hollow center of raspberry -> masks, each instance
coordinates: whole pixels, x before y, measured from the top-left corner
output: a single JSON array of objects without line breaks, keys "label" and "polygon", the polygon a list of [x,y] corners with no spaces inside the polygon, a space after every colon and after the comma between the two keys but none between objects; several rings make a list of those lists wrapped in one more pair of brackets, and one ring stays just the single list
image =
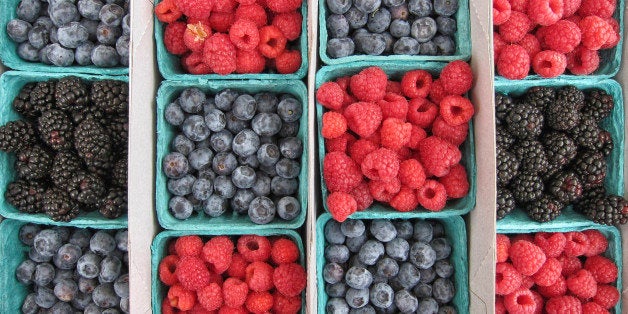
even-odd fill
[{"label": "hollow center of raspberry", "polygon": [[248,242],[246,245],[249,250],[254,251],[259,249],[259,245],[255,242]]},{"label": "hollow center of raspberry", "polygon": [[267,45],[273,48],[275,48],[276,47],[278,43],[276,39],[275,38],[271,38],[267,43]]},{"label": "hollow center of raspberry", "polygon": [[434,189],[429,188],[424,191],[424,196],[429,199],[431,199],[435,197],[436,195],[436,191],[435,193]]},{"label": "hollow center of raspberry", "polygon": [[502,282],[503,280],[503,274],[501,273],[496,273],[496,279],[495,277],[496,283],[497,284],[498,284]]},{"label": "hollow center of raspberry", "polygon": [[532,297],[528,295],[521,295],[517,297],[516,302],[517,304],[524,305],[531,305],[535,303]]},{"label": "hollow center of raspberry", "polygon": [[462,114],[464,111],[461,107],[457,106],[452,106],[450,110],[451,114],[455,116]]},{"label": "hollow center of raspberry", "polygon": [[250,43],[251,42],[251,38],[248,34],[244,34],[246,35],[242,36],[242,41],[246,43]]},{"label": "hollow center of raspberry", "polygon": [[544,60],[545,61],[542,61],[540,66],[542,67],[540,68],[552,68],[552,63],[550,61],[546,60]]},{"label": "hollow center of raspberry", "polygon": [[170,273],[174,273],[176,270],[176,266],[175,264],[171,264],[167,266],[167,268]]}]

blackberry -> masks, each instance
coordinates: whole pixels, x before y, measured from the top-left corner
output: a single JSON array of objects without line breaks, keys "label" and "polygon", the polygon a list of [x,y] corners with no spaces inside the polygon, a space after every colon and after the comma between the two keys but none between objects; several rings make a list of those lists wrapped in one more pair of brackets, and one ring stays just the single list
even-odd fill
[{"label": "blackberry", "polygon": [[538,199],[529,203],[525,208],[527,213],[529,217],[536,221],[541,222],[547,222],[553,220],[560,215],[565,205],[560,202],[556,199],[550,195],[544,194]]},{"label": "blackberry", "polygon": [[53,108],[55,104],[55,92],[56,80],[48,80],[50,81],[37,82],[31,91],[29,97],[29,101],[34,111],[40,114]]},{"label": "blackberry", "polygon": [[122,81],[112,80],[102,80],[93,82],[90,93],[90,100],[94,103],[92,104],[108,114],[117,113],[128,113],[128,83]]},{"label": "blackberry", "polygon": [[20,211],[26,213],[37,213],[41,212],[43,196],[45,192],[45,187],[41,184],[35,181],[30,181],[18,180],[8,184],[5,194],[6,201],[15,207]]},{"label": "blackberry", "polygon": [[584,93],[575,86],[570,85],[559,88],[556,92],[556,97],[558,101],[565,101],[575,106],[576,109],[579,110],[584,106],[585,97]]},{"label": "blackberry", "polygon": [[579,154],[575,159],[573,165],[573,169],[576,174],[579,175],[582,180],[583,185],[586,190],[603,184],[606,174],[607,163],[605,158],[600,152],[586,151]]},{"label": "blackberry", "polygon": [[127,195],[125,190],[118,188],[113,188],[108,191],[106,196],[99,202],[98,207],[99,211],[104,217],[112,219],[118,218],[127,212]]},{"label": "blackberry", "polygon": [[528,171],[534,173],[539,173],[541,174],[547,171],[548,167],[548,160],[543,146],[538,140],[521,140],[516,143],[514,149],[514,153],[516,157],[520,162],[520,171]]},{"label": "blackberry", "polygon": [[30,101],[30,94],[35,87],[37,83],[27,83],[21,88],[19,93],[14,99],[12,103],[13,108],[21,115],[29,119],[34,119],[39,116],[42,112],[38,112]]},{"label": "blackberry", "polygon": [[614,143],[611,135],[610,132],[609,132],[605,130],[601,130],[599,136],[598,134],[598,138],[601,140],[600,141],[596,143],[596,148],[597,146],[599,150],[605,157],[610,155],[612,152],[614,148]]},{"label": "blackberry", "polygon": [[614,106],[614,101],[613,96],[609,95],[604,91],[599,89],[595,89],[588,92],[585,100],[584,105],[581,111],[583,116],[590,118],[597,122],[599,122],[605,118],[609,116]]},{"label": "blackberry", "polygon": [[78,153],[90,170],[106,170],[111,168],[112,158],[112,142],[105,128],[99,123],[93,119],[87,119],[77,126],[74,134],[75,140],[74,146]]},{"label": "blackberry", "polygon": [[504,121],[510,110],[514,105],[514,100],[509,96],[498,92],[495,96],[495,110],[496,124],[500,125],[502,121]]},{"label": "blackberry", "polygon": [[579,124],[571,130],[574,139],[578,145],[584,148],[593,150],[600,145],[600,136],[601,130],[598,125],[598,123],[593,118],[587,117],[582,117],[580,125]]},{"label": "blackberry", "polygon": [[81,171],[72,176],[71,180],[69,181],[67,190],[70,197],[84,204],[92,205],[97,203],[104,194],[106,189],[103,181],[96,175]]},{"label": "blackberry", "polygon": [[537,108],[542,111],[550,104],[554,103],[556,99],[556,92],[553,88],[549,87],[541,86],[536,86],[527,90],[523,99],[524,102],[533,106]]},{"label": "blackberry", "polygon": [[566,101],[560,100],[559,100],[547,105],[545,111],[545,125],[553,129],[563,131],[567,131],[573,129],[579,123],[580,119],[580,113],[577,109],[575,105]]},{"label": "blackberry", "polygon": [[128,131],[129,127],[127,115],[116,115],[108,118],[103,125],[108,131],[114,147],[119,147],[121,151],[126,151],[128,140]]},{"label": "blackberry", "polygon": [[513,194],[509,189],[500,186],[497,190],[497,205],[496,209],[497,213],[496,214],[497,220],[504,218],[508,214],[515,208],[516,204]]},{"label": "blackberry", "polygon": [[610,225],[617,225],[626,224],[628,221],[628,202],[620,196],[614,195],[607,195],[592,202],[583,210],[583,214],[596,223]]},{"label": "blackberry", "polygon": [[38,120],[38,129],[40,137],[44,143],[53,149],[56,150],[70,149],[72,147],[73,129],[74,129],[71,121],[63,111],[54,109],[44,112]]},{"label": "blackberry", "polygon": [[80,160],[75,154],[68,151],[61,151],[56,154],[52,163],[52,167],[50,171],[50,177],[52,182],[58,187],[62,189],[67,189],[68,184],[74,173],[75,173],[83,169]]},{"label": "blackberry", "polygon": [[127,188],[127,183],[128,179],[127,178],[128,160],[126,156],[117,161],[114,165],[112,172],[111,181],[113,185],[122,188],[126,190]]},{"label": "blackberry", "polygon": [[572,171],[568,171],[557,174],[549,183],[548,188],[550,193],[559,201],[563,203],[568,204],[578,200],[582,196],[583,190],[583,185],[579,177]]},{"label": "blackberry", "polygon": [[582,213],[593,203],[597,201],[597,200],[606,196],[606,190],[603,185],[599,186],[589,189],[585,189],[580,199],[576,200],[574,203],[574,210],[578,212]]},{"label": "blackberry", "polygon": [[515,141],[515,140],[514,136],[510,133],[508,131],[503,125],[497,125],[496,128],[496,143],[497,147],[504,149],[506,149],[510,148]]},{"label": "blackberry", "polygon": [[542,195],[544,190],[544,184],[543,179],[539,176],[535,174],[527,172],[520,172],[511,182],[510,187],[513,193],[514,198],[518,203],[523,204],[539,199]]},{"label": "blackberry", "polygon": [[577,151],[577,146],[573,139],[566,134],[561,132],[554,131],[547,133],[542,136],[541,141],[545,149],[546,155],[549,163],[562,167],[568,164],[576,157]]},{"label": "blackberry", "polygon": [[56,83],[54,95],[56,99],[56,107],[62,110],[77,110],[82,108],[89,103],[88,87],[79,77],[72,76],[62,78]]},{"label": "blackberry", "polygon": [[104,114],[99,108],[92,106],[88,106],[81,109],[72,111],[70,115],[74,125],[78,125],[82,122],[87,119],[93,119],[97,121],[102,121],[106,118]]},{"label": "blackberry", "polygon": [[520,166],[520,162],[514,154],[506,150],[502,149],[498,149],[497,160],[497,184],[501,186],[506,186],[517,174]]},{"label": "blackberry", "polygon": [[25,180],[34,180],[41,179],[47,176],[51,168],[52,160],[51,156],[45,149],[38,145],[33,146],[25,149],[17,153],[16,160],[14,166],[18,177]]},{"label": "blackberry", "polygon": [[21,120],[9,122],[0,128],[0,150],[7,152],[16,152],[24,149],[34,144],[36,140],[34,127],[31,123]]},{"label": "blackberry", "polygon": [[54,187],[46,191],[43,197],[43,204],[42,209],[52,220],[68,222],[78,216],[79,212],[79,207],[78,203],[70,198],[64,190]]},{"label": "blackberry", "polygon": [[507,129],[511,134],[520,139],[531,138],[535,137],[541,134],[544,122],[544,118],[541,112],[538,108],[531,104],[524,102],[512,108],[506,117],[505,121],[507,125]]}]

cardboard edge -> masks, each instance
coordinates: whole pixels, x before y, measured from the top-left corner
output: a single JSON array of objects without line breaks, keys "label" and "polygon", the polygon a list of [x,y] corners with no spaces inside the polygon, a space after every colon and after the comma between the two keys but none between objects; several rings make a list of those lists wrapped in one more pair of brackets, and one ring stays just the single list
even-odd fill
[{"label": "cardboard edge", "polygon": [[[622,40],[622,56],[619,70],[616,76],[614,77],[622,87],[628,85],[628,53],[626,40]],[[622,275],[623,281],[623,289],[621,292],[621,302],[624,304],[628,304],[628,282],[625,280],[628,279],[628,267],[623,267]],[[628,246],[628,225],[624,225],[619,228],[620,230],[622,246],[624,248]],[[622,265],[628,265],[628,254],[623,254],[622,259]],[[628,103],[628,97],[627,93],[623,93],[624,104]],[[625,121],[628,121],[628,111],[624,110],[624,117]],[[628,174],[628,167],[624,166],[624,179]],[[623,35],[627,34],[628,28],[624,22],[624,26]],[[624,137],[628,137],[628,128],[624,128]],[[628,187],[624,184],[624,196],[628,191]],[[624,17],[628,12],[628,7],[624,7]]]}]

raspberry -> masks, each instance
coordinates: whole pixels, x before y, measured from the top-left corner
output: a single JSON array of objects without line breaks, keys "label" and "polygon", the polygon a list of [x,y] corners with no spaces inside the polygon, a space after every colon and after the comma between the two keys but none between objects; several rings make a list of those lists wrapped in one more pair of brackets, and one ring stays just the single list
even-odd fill
[{"label": "raspberry", "polygon": [[585,17],[580,21],[578,25],[582,32],[581,40],[582,46],[588,49],[593,50],[598,50],[608,41],[610,36],[615,32],[610,25],[602,18],[598,16],[592,15]]},{"label": "raspberry", "polygon": [[270,10],[276,13],[282,13],[297,10],[301,7],[302,3],[302,0],[276,0],[272,1],[267,1],[267,5]]},{"label": "raspberry", "polygon": [[228,13],[214,12],[210,15],[209,20],[211,27],[215,32],[219,32],[226,33],[230,30],[229,29],[233,23],[234,19],[234,13]]},{"label": "raspberry", "polygon": [[175,274],[183,287],[191,291],[195,291],[207,285],[210,281],[210,272],[206,267],[204,262],[201,258],[193,256],[181,256],[177,265]]},{"label": "raspberry", "polygon": [[255,49],[258,45],[260,39],[259,32],[255,23],[250,20],[241,18],[235,21],[231,27],[229,31],[229,37],[231,41],[238,49],[248,51]]},{"label": "raspberry", "polygon": [[496,262],[498,263],[502,263],[507,261],[509,256],[508,255],[508,251],[511,245],[510,240],[508,236],[504,234],[497,234],[496,237]]},{"label": "raspberry", "polygon": [[409,103],[407,117],[408,121],[423,129],[428,128],[431,126],[434,120],[438,115],[439,107],[425,98],[412,98]]},{"label": "raspberry", "polygon": [[236,252],[232,255],[231,263],[227,271],[227,276],[240,279],[244,279],[246,275],[246,268],[249,264],[240,253]]},{"label": "raspberry", "polygon": [[431,74],[424,70],[413,70],[405,73],[402,78],[401,83],[401,88],[404,95],[409,98],[426,98],[429,94],[431,84],[433,79]]},{"label": "raspberry", "polygon": [[352,76],[349,84],[351,92],[358,100],[368,102],[374,102],[383,99],[386,93],[386,88],[388,79],[386,74],[380,67],[369,67]]},{"label": "raspberry", "polygon": [[244,259],[249,262],[266,261],[270,256],[271,250],[271,246],[269,241],[266,237],[255,235],[243,235],[238,239],[237,244],[237,249]]},{"label": "raspberry", "polygon": [[264,26],[259,30],[260,39],[258,48],[262,55],[268,58],[275,58],[281,54],[285,49],[287,41],[285,37],[277,27],[272,25]]},{"label": "raspberry", "polygon": [[589,302],[582,305],[582,309],[583,313],[592,314],[606,314],[611,313],[608,311],[603,307],[594,302]]},{"label": "raspberry", "polygon": [[427,132],[423,129],[415,125],[412,125],[412,127],[410,139],[407,145],[409,149],[417,150],[420,142],[427,137]]},{"label": "raspberry", "polygon": [[169,305],[182,311],[186,311],[192,309],[192,308],[196,302],[196,295],[194,292],[184,288],[182,285],[177,284],[170,287],[167,294],[167,298],[169,302]]},{"label": "raspberry", "polygon": [[272,309],[274,314],[295,314],[299,312],[302,306],[302,301],[300,295],[292,297],[287,297],[280,293],[275,293],[273,297],[274,297],[274,303]]},{"label": "raspberry", "polygon": [[238,6],[238,2],[235,0],[214,0],[215,4],[214,5],[214,10],[215,12],[224,13],[233,13],[233,12],[236,8]]},{"label": "raspberry", "polygon": [[496,295],[507,295],[512,293],[516,291],[521,285],[522,281],[522,277],[510,263],[502,263],[496,263],[496,274],[495,291]]},{"label": "raspberry", "polygon": [[175,255],[168,255],[162,259],[159,265],[158,269],[159,277],[162,282],[168,286],[171,286],[179,282],[175,274],[176,270],[177,262],[178,264],[179,257]]},{"label": "raspberry", "polygon": [[541,45],[539,41],[534,35],[530,34],[526,34],[517,44],[523,47],[527,52],[529,56],[533,58],[535,55],[541,51]]},{"label": "raspberry", "polygon": [[272,243],[271,254],[271,260],[276,264],[291,263],[296,262],[299,256],[299,251],[297,245],[292,241],[286,238],[281,238]]},{"label": "raspberry", "polygon": [[556,297],[564,295],[567,291],[567,287],[565,278],[563,276],[559,276],[557,280],[551,285],[547,286],[539,286],[538,285],[537,290],[540,294],[546,298],[549,298]]},{"label": "raspberry", "polygon": [[302,16],[300,12],[289,12],[276,14],[273,18],[271,24],[277,26],[288,40],[288,41],[292,41],[298,39],[301,34],[302,26]]},{"label": "raspberry", "polygon": [[374,199],[383,202],[388,202],[401,190],[401,185],[400,181],[396,178],[389,181],[385,181],[373,180],[368,182],[370,194],[372,195]]},{"label": "raspberry", "polygon": [[565,296],[554,297],[548,300],[545,305],[545,310],[548,314],[571,313],[582,313],[581,302],[576,297],[570,296],[565,295]]},{"label": "raspberry", "polygon": [[266,291],[260,292],[251,292],[247,297],[245,305],[247,309],[251,312],[255,314],[259,314],[268,313],[272,308],[274,301],[272,295]]},{"label": "raspberry", "polygon": [[543,313],[544,299],[539,293],[535,291],[531,291],[536,305],[535,308],[534,314],[541,314]]},{"label": "raspberry", "polygon": [[263,7],[257,4],[253,4],[251,5],[240,5],[235,12],[235,19],[247,19],[254,22],[257,27],[260,28],[266,25],[268,18],[266,12]]},{"label": "raspberry", "polygon": [[545,254],[541,248],[529,241],[520,240],[513,243],[510,248],[509,251],[510,258],[513,265],[522,275],[531,276],[537,272],[542,267],[546,260]]},{"label": "raspberry", "polygon": [[183,39],[187,26],[184,22],[177,21],[167,25],[164,32],[164,44],[166,48],[171,54],[178,55],[182,55],[189,50],[185,44]]},{"label": "raspberry", "polygon": [[392,118],[399,119],[405,121],[409,106],[406,98],[398,94],[387,92],[384,99],[376,101],[382,112],[383,119]]},{"label": "raspberry", "polygon": [[337,78],[335,82],[340,86],[343,91],[348,91],[351,79],[351,77],[349,76],[345,76]]},{"label": "raspberry", "polygon": [[427,98],[434,103],[440,103],[441,100],[446,96],[447,96],[447,92],[445,91],[442,83],[440,79],[435,79],[432,83],[430,87],[429,97]]},{"label": "raspberry", "polygon": [[210,311],[214,311],[218,309],[222,306],[223,302],[223,295],[221,287],[215,283],[211,283],[208,285],[203,287],[197,292],[198,296],[198,301],[206,310]]},{"label": "raspberry", "polygon": [[498,74],[508,79],[512,80],[525,78],[528,74],[530,67],[530,57],[525,49],[518,45],[508,45],[503,48],[496,62]]},{"label": "raspberry", "polygon": [[328,153],[333,152],[343,152],[343,153],[347,152],[348,147],[350,147],[356,140],[354,136],[348,133],[344,133],[344,134],[337,138],[333,139],[325,139],[325,148]]},{"label": "raspberry", "polygon": [[348,106],[353,103],[357,102],[357,99],[353,96],[346,92],[344,92],[343,99],[343,106]]},{"label": "raspberry", "polygon": [[381,126],[380,132],[381,140],[381,145],[386,148],[393,150],[398,150],[405,146],[408,142],[410,140],[412,125],[401,120],[396,118],[389,118],[384,120]]},{"label": "raspberry", "polygon": [[400,94],[402,93],[401,84],[400,82],[394,81],[390,81],[390,79],[387,83],[386,89],[386,93]]},{"label": "raspberry", "polygon": [[511,10],[511,6],[508,0],[494,0],[493,3],[493,25],[499,25],[505,22],[510,18]]},{"label": "raspberry", "polygon": [[546,258],[546,262],[544,264],[532,277],[535,283],[539,286],[549,286],[555,283],[561,275],[562,267],[561,263],[554,257]]},{"label": "raspberry", "polygon": [[211,28],[206,24],[200,21],[193,24],[187,24],[187,28],[183,35],[184,43],[189,50],[196,52],[201,52],[204,46],[205,40],[208,36],[211,36]]},{"label": "raspberry", "polygon": [[273,285],[272,275],[273,273],[273,268],[268,264],[264,262],[259,261],[255,261],[248,265],[246,269],[246,275],[245,280],[248,285],[250,290],[255,291],[266,291],[272,289]]},{"label": "raspberry", "polygon": [[566,238],[564,234],[559,232],[553,233],[539,232],[534,235],[534,243],[541,248],[547,257],[559,257],[562,253],[566,244]]},{"label": "raspberry", "polygon": [[554,51],[550,50],[546,50],[540,52],[535,55],[532,61],[532,65],[534,72],[545,78],[552,78],[564,73],[567,65],[567,59],[565,55],[561,53]]},{"label": "raspberry", "polygon": [[231,263],[234,247],[234,245],[230,238],[226,236],[218,236],[212,238],[206,242],[202,249],[203,257],[205,261],[213,266],[213,269],[216,273],[221,274],[226,271],[229,267]]},{"label": "raspberry", "polygon": [[357,211],[357,204],[355,200],[352,195],[344,192],[332,192],[328,197],[326,203],[329,211],[335,220],[341,222],[347,219],[347,217]]},{"label": "raspberry", "polygon": [[534,280],[531,276],[522,276],[522,280],[521,289],[530,289],[535,285]]},{"label": "raspberry", "polygon": [[184,69],[188,72],[192,74],[199,74],[197,75],[206,74],[211,74],[212,72],[211,68],[204,62],[204,57],[202,52],[193,52],[183,56],[181,59],[181,64]]},{"label": "raspberry", "polygon": [[599,305],[605,309],[610,309],[616,305],[619,300],[620,296],[619,292],[616,287],[609,285],[597,285],[597,292],[593,298],[593,302]]},{"label": "raspberry", "polygon": [[568,53],[572,51],[580,44],[581,38],[581,31],[577,24],[567,20],[561,20],[547,27],[546,33],[544,37],[544,43],[550,49],[562,53]]},{"label": "raspberry", "polygon": [[467,179],[467,174],[466,170],[462,164],[456,164],[450,168],[450,170],[448,174],[438,179],[438,180],[444,187],[446,191],[447,196],[454,199],[461,198],[465,197],[468,193],[469,189],[469,183]]},{"label": "raspberry", "polygon": [[603,256],[599,255],[593,256],[587,258],[584,264],[584,269],[588,270],[592,274],[595,279],[597,283],[608,284],[613,282],[617,279],[618,273],[618,269],[613,261]]},{"label": "raspberry", "polygon": [[527,8],[529,0],[509,0],[511,6],[511,10],[520,12],[525,13],[527,12]]},{"label": "raspberry", "polygon": [[419,151],[420,160],[426,171],[426,173],[440,177],[446,175],[451,167],[459,162],[461,158],[461,153],[458,148],[445,140],[435,136],[430,136],[419,143],[418,151]]},{"label": "raspberry", "polygon": [[530,19],[535,23],[545,26],[553,24],[560,20],[563,15],[563,0],[530,0],[528,6],[527,13]]},{"label": "raspberry", "polygon": [[441,81],[444,89],[448,94],[457,95],[463,95],[471,89],[473,82],[473,74],[471,68],[468,63],[460,60],[456,60],[451,62],[444,67],[440,74],[439,80]]},{"label": "raspberry", "polygon": [[469,124],[465,123],[455,126],[453,126],[444,121],[444,119],[439,115],[434,121],[432,125],[432,131],[433,135],[437,136],[447,141],[456,146],[461,145],[466,139],[468,134]]},{"label": "raspberry", "polygon": [[209,311],[204,308],[200,303],[196,303],[193,308],[186,312],[186,313],[191,314],[214,314],[217,312],[215,311]]},{"label": "raspberry", "polygon": [[177,6],[181,11],[184,14],[189,18],[202,19],[207,19],[212,11],[214,5],[214,1],[200,0],[175,0]]},{"label": "raspberry", "polygon": [[527,233],[523,233],[521,234],[517,234],[511,237],[511,243],[514,243],[520,240],[526,240],[524,241],[534,242],[534,236],[531,234]]},{"label": "raspberry", "polygon": [[567,18],[573,16],[580,7],[581,5],[581,1],[583,0],[563,0],[563,18]]},{"label": "raspberry", "polygon": [[216,33],[206,40],[204,51],[205,61],[215,73],[223,75],[229,74],[235,71],[236,67],[236,49],[231,42],[228,35],[220,33]]},{"label": "raspberry", "polygon": [[496,296],[495,299],[495,314],[507,314],[507,311],[503,302],[503,297]]},{"label": "raspberry", "polygon": [[533,313],[536,309],[536,304],[535,297],[529,289],[521,289],[509,294],[504,297],[504,304],[506,308],[509,313]]},{"label": "raspberry", "polygon": [[562,255],[558,257],[558,259],[562,265],[562,275],[566,277],[567,277],[581,269],[582,269],[583,266],[581,261],[576,257],[570,257],[563,255]]},{"label": "raspberry", "polygon": [[608,247],[608,241],[604,235],[600,231],[593,229],[582,231],[582,233],[586,235],[589,241],[589,245],[587,250],[584,255],[588,257],[598,255],[604,253]]},{"label": "raspberry", "polygon": [[391,199],[389,204],[398,211],[403,212],[408,212],[414,210],[419,204],[414,190],[405,186],[402,186],[399,192]]},{"label": "raspberry", "polygon": [[439,103],[440,109],[440,115],[446,123],[455,126],[466,123],[471,119],[474,113],[474,107],[470,100],[461,96],[453,95],[451,96],[447,96]]},{"label": "raspberry", "polygon": [[277,56],[275,60],[275,66],[278,73],[282,74],[286,74],[295,73],[301,66],[302,61],[301,52],[297,50],[284,50],[284,52]]},{"label": "raspberry", "polygon": [[573,51],[567,55],[567,68],[572,74],[579,75],[587,75],[592,73],[599,68],[600,58],[597,51],[588,49],[584,47],[580,46]]},{"label": "raspberry", "polygon": [[296,263],[287,263],[285,264],[281,264],[274,270],[273,277],[273,282],[275,287],[278,292],[288,297],[292,297],[300,294],[306,287],[307,276],[304,267]]},{"label": "raspberry", "polygon": [[611,32],[607,41],[601,48],[602,49],[607,49],[615,47],[619,42],[621,38],[620,31],[620,27],[618,21],[611,17],[604,20],[610,25],[613,30],[613,32]]},{"label": "raspberry", "polygon": [[362,174],[358,165],[348,156],[342,152],[332,152],[325,155],[323,162],[323,177],[328,189],[332,192],[342,191],[343,192],[348,192],[359,184],[362,180]]},{"label": "raspberry", "polygon": [[433,180],[426,180],[423,186],[417,190],[417,199],[420,205],[426,209],[430,211],[440,211],[445,207],[447,198],[446,191],[443,185],[437,181]]},{"label": "raspberry", "polygon": [[174,314],[175,312],[178,313],[172,306],[171,304],[170,306],[170,300],[166,297],[165,297],[162,302],[162,314]]},{"label": "raspberry", "polygon": [[340,110],[342,107],[344,95],[344,90],[335,82],[325,82],[320,86],[316,92],[316,100],[324,107],[331,110]]},{"label": "raspberry", "polygon": [[352,190],[351,190],[350,194],[352,195],[356,202],[358,211],[364,210],[370,206],[373,202],[373,198],[370,193],[368,184],[366,182],[362,182],[362,183]]},{"label": "raspberry", "polygon": [[512,10],[509,20],[499,25],[498,30],[502,40],[508,43],[514,43],[518,42],[533,28],[534,24],[526,14]]},{"label": "raspberry", "polygon": [[387,181],[396,177],[399,169],[400,160],[395,152],[386,148],[379,148],[366,156],[362,162],[361,165],[362,174],[372,180],[380,180]]},{"label": "raspberry", "polygon": [[567,241],[565,246],[564,253],[566,256],[575,257],[584,255],[588,248],[589,244],[588,239],[584,233],[580,232],[566,232],[565,235]]},{"label": "raspberry", "polygon": [[423,167],[419,161],[415,159],[407,159],[400,163],[398,174],[399,179],[403,185],[411,189],[417,189],[421,187],[425,183],[426,177]]},{"label": "raspberry", "polygon": [[567,278],[566,282],[568,290],[576,296],[582,298],[586,299],[594,297],[597,291],[597,284],[592,274],[587,270],[581,269]]},{"label": "raspberry", "polygon": [[219,309],[218,314],[246,314],[250,313],[243,307],[240,307],[234,308],[226,306],[224,306]]},{"label": "raspberry", "polygon": [[322,124],[321,133],[323,138],[330,139],[337,138],[344,134],[347,129],[347,124],[346,120],[342,114],[333,111],[329,111],[324,113],[322,117]]},{"label": "raspberry", "polygon": [[260,73],[264,71],[266,64],[266,60],[261,54],[258,50],[253,50],[247,51],[241,50],[237,50],[236,55],[236,73],[244,74],[247,73]]},{"label": "raspberry", "polygon": [[345,109],[344,114],[348,125],[351,130],[360,136],[365,138],[371,136],[374,132],[378,130],[382,120],[382,113],[380,108],[377,104],[370,102],[357,102],[350,105]]},{"label": "raspberry", "polygon": [[241,306],[245,304],[247,294],[249,293],[249,289],[246,283],[236,278],[227,278],[224,282],[222,288],[224,303],[227,306],[236,308]]},{"label": "raspberry", "polygon": [[183,14],[176,5],[175,0],[164,0],[158,4],[155,8],[155,14],[159,21],[166,23],[171,23],[177,21]]},{"label": "raspberry", "polygon": [[581,16],[588,16],[593,15],[598,16],[604,18],[608,18],[612,16],[615,10],[616,6],[617,0],[582,0],[578,13]]},{"label": "raspberry", "polygon": [[201,253],[203,246],[203,242],[200,237],[195,235],[189,236],[183,236],[178,238],[175,242],[175,250],[178,256],[197,256]]},{"label": "raspberry", "polygon": [[[501,37],[498,32],[493,32],[493,45],[494,59],[497,60],[503,48],[504,47],[508,45]],[[522,41],[523,41],[523,39],[518,42],[518,43]],[[522,37],[525,38],[525,37],[526,36]]]}]

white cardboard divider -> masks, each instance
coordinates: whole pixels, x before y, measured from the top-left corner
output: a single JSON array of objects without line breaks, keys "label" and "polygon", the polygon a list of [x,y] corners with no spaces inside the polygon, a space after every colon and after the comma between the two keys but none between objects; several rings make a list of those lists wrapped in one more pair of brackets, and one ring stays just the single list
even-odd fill
[{"label": "white cardboard divider", "polygon": [[[622,87],[623,92],[624,104],[627,104],[628,100],[628,90],[624,87],[628,85],[628,51],[626,42],[626,38],[624,38],[622,50],[622,61],[620,66],[620,70],[615,78],[619,82]],[[628,303],[628,271],[627,267],[628,263],[628,255],[624,251],[623,258],[623,291],[621,291],[621,298],[620,302],[622,302],[625,308]],[[628,225],[624,225],[620,229],[622,237],[622,249],[628,248]],[[624,197],[628,196],[628,185],[624,184]],[[624,163],[624,178],[628,173],[628,168]],[[628,28],[624,24],[624,36],[627,34]],[[625,117],[625,121],[628,121],[628,113],[624,109]],[[628,136],[628,128],[624,127],[625,136]],[[625,7],[624,16],[628,13],[628,7]]]}]

